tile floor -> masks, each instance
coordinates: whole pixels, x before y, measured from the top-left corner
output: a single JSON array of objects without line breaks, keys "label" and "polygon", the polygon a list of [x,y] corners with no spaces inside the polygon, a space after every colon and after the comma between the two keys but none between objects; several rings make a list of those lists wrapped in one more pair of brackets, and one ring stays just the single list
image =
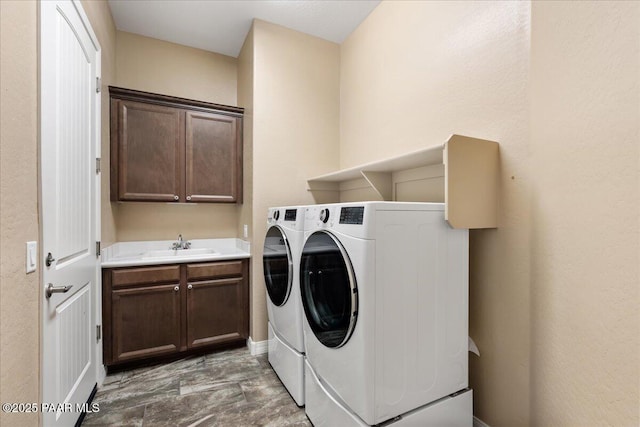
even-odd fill
[{"label": "tile floor", "polygon": [[302,408],[298,408],[268,363],[267,355],[251,356],[247,348],[241,348],[200,356],[190,357],[166,364],[137,369],[108,375],[103,385],[98,391],[93,401],[99,404],[100,412],[86,414],[83,426],[233,426],[311,426]]}]

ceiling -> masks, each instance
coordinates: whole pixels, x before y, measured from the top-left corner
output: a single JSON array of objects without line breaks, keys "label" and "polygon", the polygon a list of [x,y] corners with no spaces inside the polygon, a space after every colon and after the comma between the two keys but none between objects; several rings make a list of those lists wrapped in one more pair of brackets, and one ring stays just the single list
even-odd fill
[{"label": "ceiling", "polygon": [[274,23],[337,43],[343,42],[381,1],[378,0],[185,0],[108,0],[117,29],[179,44],[237,57],[254,18]]}]

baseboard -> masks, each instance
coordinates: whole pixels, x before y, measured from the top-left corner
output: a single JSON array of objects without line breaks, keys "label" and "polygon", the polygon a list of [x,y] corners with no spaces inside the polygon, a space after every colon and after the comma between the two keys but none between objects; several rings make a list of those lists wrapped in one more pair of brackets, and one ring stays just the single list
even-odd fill
[{"label": "baseboard", "polygon": [[255,356],[268,353],[268,340],[258,341],[253,341],[251,337],[249,337],[247,341],[247,347],[249,348],[251,355]]},{"label": "baseboard", "polygon": [[101,360],[97,366],[97,381],[98,387],[102,386],[107,375],[106,368],[104,364],[103,365]]},{"label": "baseboard", "polygon": [[473,419],[473,427],[490,427],[490,426],[478,418],[474,416]]}]

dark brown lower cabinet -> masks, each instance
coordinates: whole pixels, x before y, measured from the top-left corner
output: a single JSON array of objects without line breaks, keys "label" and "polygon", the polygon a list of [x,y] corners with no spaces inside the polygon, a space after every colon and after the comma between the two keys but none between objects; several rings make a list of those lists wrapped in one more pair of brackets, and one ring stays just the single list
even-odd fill
[{"label": "dark brown lower cabinet", "polygon": [[[187,327],[188,347],[193,348],[232,341],[241,338],[241,330],[244,319],[236,314],[241,310],[242,302],[242,279],[223,279],[208,281],[189,283],[187,297]],[[212,306],[211,301],[217,301],[216,308]]]},{"label": "dark brown lower cabinet", "polygon": [[248,337],[248,260],[234,260],[230,261],[211,262],[165,266],[119,268],[103,270],[103,294],[104,362],[108,366],[185,352],[195,349],[220,347],[236,343],[243,343]]},{"label": "dark brown lower cabinet", "polygon": [[113,356],[118,362],[174,353],[180,350],[180,303],[179,284],[171,284],[129,289],[114,290],[112,294]]},{"label": "dark brown lower cabinet", "polygon": [[247,338],[249,332],[243,333],[248,322],[248,306],[247,287],[244,280],[248,275],[248,263],[240,260],[224,261],[225,262],[190,264],[186,265],[187,287],[187,347],[196,348],[218,344],[223,344]]}]

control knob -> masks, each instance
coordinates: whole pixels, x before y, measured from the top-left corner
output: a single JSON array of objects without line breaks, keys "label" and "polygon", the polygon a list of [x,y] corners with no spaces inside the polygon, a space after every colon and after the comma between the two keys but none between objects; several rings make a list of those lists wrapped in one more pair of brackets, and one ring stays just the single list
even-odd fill
[{"label": "control knob", "polygon": [[279,210],[276,210],[273,215],[274,220],[276,220],[276,222],[279,218],[280,214]]},{"label": "control knob", "polygon": [[327,208],[323,208],[325,209],[321,209],[320,214],[320,221],[324,223],[327,223],[329,219],[330,213],[329,209]]}]

